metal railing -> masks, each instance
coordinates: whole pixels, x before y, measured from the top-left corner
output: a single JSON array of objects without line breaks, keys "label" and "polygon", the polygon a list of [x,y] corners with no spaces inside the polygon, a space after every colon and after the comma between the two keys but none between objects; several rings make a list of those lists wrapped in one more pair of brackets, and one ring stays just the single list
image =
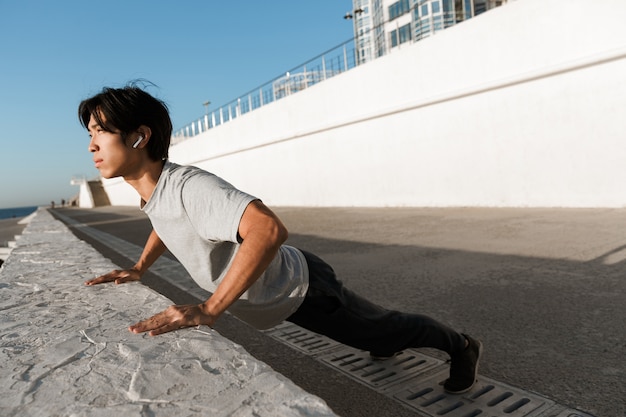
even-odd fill
[{"label": "metal railing", "polygon": [[337,46],[298,66],[293,68],[276,78],[209,112],[200,118],[175,131],[172,136],[171,143],[176,144],[188,138],[199,134],[236,118],[251,111],[303,90],[325,80],[355,67],[355,48],[354,39],[350,39]]},{"label": "metal railing", "polygon": [[[332,48],[310,60],[288,71],[274,79],[254,89],[210,112],[208,110],[209,103],[204,103],[207,109],[206,115],[174,131],[171,140],[172,145],[176,144],[236,118],[244,114],[298,92],[334,76],[389,53],[393,49],[403,43],[413,43],[444,29],[462,22],[473,17],[463,10],[447,11],[429,13],[427,17],[415,18],[411,24],[411,31],[407,39],[400,39],[400,34],[392,30],[388,35],[392,37],[398,36],[396,45],[389,45],[387,41],[383,41],[381,49],[377,50],[376,56],[366,57],[362,55],[358,62],[356,43],[364,54],[370,48],[364,44],[371,42],[377,31],[390,21],[384,22],[371,28],[366,28],[366,33],[346,41]],[[497,7],[512,0],[489,0],[491,6],[480,10],[481,14],[492,7]],[[416,4],[409,12],[416,13],[420,3]]]}]

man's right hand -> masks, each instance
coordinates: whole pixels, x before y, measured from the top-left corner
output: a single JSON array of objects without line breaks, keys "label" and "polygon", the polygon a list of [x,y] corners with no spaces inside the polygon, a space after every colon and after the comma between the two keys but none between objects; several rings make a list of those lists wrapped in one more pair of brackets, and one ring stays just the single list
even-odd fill
[{"label": "man's right hand", "polygon": [[141,280],[141,276],[140,272],[135,269],[129,269],[125,270],[114,270],[106,274],[87,281],[86,280],[85,285],[89,286],[104,283],[111,282],[115,282],[115,284],[120,284],[128,282],[137,281]]}]

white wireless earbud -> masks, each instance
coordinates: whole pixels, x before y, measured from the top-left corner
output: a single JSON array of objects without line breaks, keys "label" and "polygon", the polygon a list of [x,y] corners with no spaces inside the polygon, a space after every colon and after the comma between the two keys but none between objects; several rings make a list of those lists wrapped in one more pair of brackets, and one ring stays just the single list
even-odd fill
[{"label": "white wireless earbud", "polygon": [[143,140],[144,138],[143,136],[139,136],[135,143],[131,146],[136,149]]}]

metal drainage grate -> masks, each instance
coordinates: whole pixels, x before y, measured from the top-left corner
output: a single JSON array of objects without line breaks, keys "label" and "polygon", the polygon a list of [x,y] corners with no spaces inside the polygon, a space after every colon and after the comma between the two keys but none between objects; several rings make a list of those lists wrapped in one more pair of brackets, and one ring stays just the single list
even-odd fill
[{"label": "metal drainage grate", "polygon": [[312,355],[340,345],[340,343],[319,334],[309,331],[290,323],[284,323],[265,332],[274,338],[275,338],[287,344],[296,349],[308,354]]},{"label": "metal drainage grate", "polygon": [[315,358],[325,364],[417,411],[420,416],[440,417],[492,417],[496,416],[519,417],[594,417],[583,412],[561,406],[546,398],[479,375],[475,388],[462,395],[452,395],[445,392],[442,386],[449,373],[449,366],[441,360],[420,353],[412,349],[408,349],[387,360],[375,361],[365,352],[344,345],[329,338],[307,330],[288,322],[283,323],[266,331],[268,335],[298,350]]},{"label": "metal drainage grate", "polygon": [[434,358],[423,355],[411,350],[401,352],[391,359],[380,361],[373,360],[367,352],[356,350],[345,346],[342,350],[337,350],[320,357],[319,360],[362,382],[371,387],[381,389],[388,385],[407,379],[431,369],[443,363],[443,362]]},{"label": "metal drainage grate", "polygon": [[531,417],[540,415],[554,405],[553,401],[487,378],[479,377],[476,386],[469,392],[462,395],[452,395],[445,393],[442,386],[443,382],[448,376],[447,369],[429,378],[410,381],[407,388],[395,393],[393,397],[403,403],[429,416],[463,417],[488,416]]}]

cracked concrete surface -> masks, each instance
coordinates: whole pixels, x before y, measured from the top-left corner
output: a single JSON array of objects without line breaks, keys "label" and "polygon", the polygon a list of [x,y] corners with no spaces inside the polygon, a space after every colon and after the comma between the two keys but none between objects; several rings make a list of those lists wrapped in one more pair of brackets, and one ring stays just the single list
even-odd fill
[{"label": "cracked concrete surface", "polygon": [[206,326],[191,328],[155,337],[131,334],[126,327],[140,318],[166,308],[171,302],[159,294],[137,283],[121,285],[86,287],[84,281],[117,267],[85,243],[79,240],[45,210],[40,209],[17,242],[17,246],[0,270],[0,410],[3,416],[69,415],[75,416],[133,415],[183,416],[187,415],[272,416],[328,416],[335,415],[321,399],[306,392],[237,345]]}]

